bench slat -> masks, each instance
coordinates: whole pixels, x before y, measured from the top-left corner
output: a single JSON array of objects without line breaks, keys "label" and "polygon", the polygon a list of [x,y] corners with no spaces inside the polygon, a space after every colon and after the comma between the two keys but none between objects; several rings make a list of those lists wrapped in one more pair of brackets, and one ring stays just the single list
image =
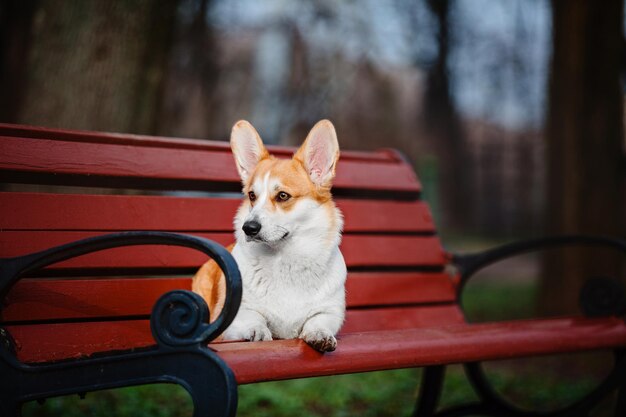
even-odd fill
[{"label": "bench slat", "polygon": [[[6,326],[18,345],[17,355],[20,360],[26,362],[40,362],[85,356],[98,352],[145,347],[155,344],[151,334],[148,320],[126,320],[122,321],[42,324],[26,325],[12,325]],[[406,307],[401,313],[407,318],[398,322],[395,328],[412,328],[422,326],[430,326],[458,324],[459,314],[457,305],[440,306]],[[384,309],[352,310],[347,311],[346,327],[363,331],[377,331],[393,316]],[[383,315],[381,319],[373,319],[378,311]],[[393,314],[399,314],[395,310]]]},{"label": "bench slat", "polygon": [[340,338],[337,351],[323,355],[308,348],[301,340],[291,340],[251,343],[225,343],[212,345],[233,371],[239,384],[265,381],[400,368],[501,359],[626,346],[626,324],[620,318],[593,319],[572,318],[520,321],[451,326],[439,328],[409,329],[347,334]]},{"label": "bench slat", "polygon": [[[212,231],[225,232],[233,230],[233,218],[241,201],[237,198],[200,198],[112,195],[85,195],[0,192],[0,230],[100,230],[105,231],[128,230],[195,231]],[[337,204],[345,216],[344,232],[383,232],[428,233],[434,232],[433,220],[427,205],[420,201],[350,200],[338,199]]]},{"label": "bench slat", "polygon": [[[39,139],[0,137],[0,154],[4,155],[0,162],[0,170],[6,170],[10,172],[33,173],[48,177],[47,181],[55,183],[55,175],[61,174],[79,176],[76,180],[85,185],[89,185],[100,177],[125,178],[127,188],[134,188],[130,179],[148,179],[158,188],[158,181],[176,180],[178,189],[198,189],[211,190],[210,182],[228,184],[230,189],[240,189],[240,180],[231,154],[227,152],[90,143],[58,141]],[[334,183],[335,188],[418,193],[421,187],[412,169],[408,164],[401,162],[359,161],[346,160],[339,162]],[[164,189],[171,189],[171,182],[164,182]],[[11,176],[5,172],[6,181],[11,181]]]},{"label": "bench slat", "polygon": [[444,273],[394,272],[349,272],[346,285],[347,303],[349,307],[360,307],[374,305],[397,305],[421,303],[433,303],[452,302],[456,301],[456,290],[449,275]]},{"label": "bench slat", "polygon": [[[163,293],[176,289],[191,289],[191,278],[178,278],[129,278],[107,279],[79,279],[69,280],[63,279],[21,280],[8,294],[0,318],[5,322],[31,322],[51,320],[71,320],[92,319],[105,320],[109,318],[148,316],[155,302]],[[453,302],[455,298],[454,288],[448,276],[441,273],[390,273],[350,272],[347,284],[347,307],[381,306],[386,305]]]},{"label": "bench slat", "polygon": [[[229,144],[226,140],[222,141],[199,139],[164,137],[123,133],[118,133],[47,128],[35,126],[8,124],[0,123],[0,136],[67,141],[138,146],[183,149],[208,150],[230,153],[231,149]],[[341,150],[341,160],[353,160],[391,162],[397,162],[401,160],[395,151],[391,150],[365,151]],[[270,153],[283,156],[291,156],[296,149],[292,147],[269,145],[267,147]]]},{"label": "bench slat", "polygon": [[[335,352],[324,354],[324,360],[319,360],[322,356],[298,340],[280,340],[268,342],[228,342],[209,345],[230,365],[239,384],[273,380],[433,365],[437,364],[489,360],[626,346],[626,323],[618,318],[589,319],[581,318],[559,318],[551,319],[475,324],[453,324],[445,326],[434,322],[431,327],[341,334],[339,338],[339,346]],[[25,362],[38,362],[78,357],[101,351],[153,345],[147,320],[102,323],[101,322],[7,327],[18,342],[18,358]]]},{"label": "bench slat", "polygon": [[[383,266],[406,267],[441,267],[446,259],[438,238],[434,236],[374,235],[348,235],[343,237],[341,248],[348,267],[378,267]],[[159,268],[168,269],[177,268],[197,268],[207,260],[206,256],[199,252],[185,248],[148,245],[113,249],[79,257],[52,266],[57,268]],[[26,254],[99,234],[91,232],[39,231],[0,231],[0,257],[12,257]],[[232,233],[194,233],[194,234],[214,240],[223,245],[227,245],[233,242]]]},{"label": "bench slat", "polygon": [[445,304],[441,305],[434,305],[415,307],[397,307],[362,309],[355,309],[347,310],[345,322],[340,332],[342,334],[379,331],[408,329],[411,328],[426,328],[464,323],[464,317],[462,312],[456,304]]}]

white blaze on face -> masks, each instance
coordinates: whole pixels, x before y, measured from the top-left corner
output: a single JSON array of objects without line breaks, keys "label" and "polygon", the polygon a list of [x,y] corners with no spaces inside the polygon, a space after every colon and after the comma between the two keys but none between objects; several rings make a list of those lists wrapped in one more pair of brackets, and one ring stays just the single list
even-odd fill
[{"label": "white blaze on face", "polygon": [[269,172],[262,178],[257,178],[252,185],[251,190],[255,193],[256,197],[254,204],[251,209],[246,221],[251,220],[255,220],[261,222],[261,217],[264,217],[265,206],[269,203],[270,196],[269,187],[270,177]]},{"label": "white blaze on face", "polygon": [[288,226],[290,222],[285,212],[279,208],[277,204],[273,204],[274,197],[281,189],[281,182],[276,178],[271,176],[269,171],[261,178],[257,178],[250,189],[256,194],[256,199],[244,221],[256,221],[261,224],[261,230],[254,240],[258,240],[270,243],[276,242],[288,236],[290,231]]}]

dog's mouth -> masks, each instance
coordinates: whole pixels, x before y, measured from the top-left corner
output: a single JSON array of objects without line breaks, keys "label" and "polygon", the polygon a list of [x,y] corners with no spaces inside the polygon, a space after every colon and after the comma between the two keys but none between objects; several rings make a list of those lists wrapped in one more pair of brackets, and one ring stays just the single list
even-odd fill
[{"label": "dog's mouth", "polygon": [[253,236],[246,236],[246,241],[251,242],[255,242],[269,244],[269,245],[277,243],[282,241],[286,239],[289,235],[289,231],[285,231],[281,237],[277,239],[275,239],[269,240],[259,235]]}]

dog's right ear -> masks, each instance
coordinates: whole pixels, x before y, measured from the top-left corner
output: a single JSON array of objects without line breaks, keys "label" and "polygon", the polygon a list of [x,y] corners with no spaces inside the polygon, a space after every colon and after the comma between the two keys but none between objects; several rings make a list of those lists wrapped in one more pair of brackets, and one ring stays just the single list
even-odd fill
[{"label": "dog's right ear", "polygon": [[247,181],[257,165],[262,160],[270,156],[264,145],[259,135],[253,126],[248,122],[244,120],[239,120],[233,127],[231,134],[230,142],[239,174],[243,183]]}]

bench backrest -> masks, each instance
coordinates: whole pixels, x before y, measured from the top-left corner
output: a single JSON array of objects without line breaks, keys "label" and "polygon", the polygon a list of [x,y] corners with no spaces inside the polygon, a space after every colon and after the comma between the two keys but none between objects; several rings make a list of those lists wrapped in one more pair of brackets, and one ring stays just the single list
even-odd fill
[{"label": "bench backrest", "polygon": [[[4,191],[0,192],[0,257],[14,257],[90,236],[123,230],[161,230],[204,236],[225,245],[233,241],[232,220],[240,199],[240,184],[228,144],[220,142],[57,130],[0,124],[0,169]],[[333,194],[346,219],[341,248],[349,269],[347,289],[348,317],[342,333],[459,323],[463,318],[455,301],[455,289],[450,276],[443,271],[447,258],[440,244],[428,206],[420,198],[421,187],[411,166],[392,150],[372,152],[341,152]],[[141,246],[104,251],[56,264],[18,283],[3,302],[0,324],[10,329],[18,347],[18,357],[24,361],[40,361],[153,344],[146,321],[158,296],[174,288],[190,289],[190,277],[206,259],[202,254],[186,249],[161,246]],[[268,147],[275,155],[289,157],[293,148]],[[85,348],[90,337],[95,341],[91,348]]]}]

